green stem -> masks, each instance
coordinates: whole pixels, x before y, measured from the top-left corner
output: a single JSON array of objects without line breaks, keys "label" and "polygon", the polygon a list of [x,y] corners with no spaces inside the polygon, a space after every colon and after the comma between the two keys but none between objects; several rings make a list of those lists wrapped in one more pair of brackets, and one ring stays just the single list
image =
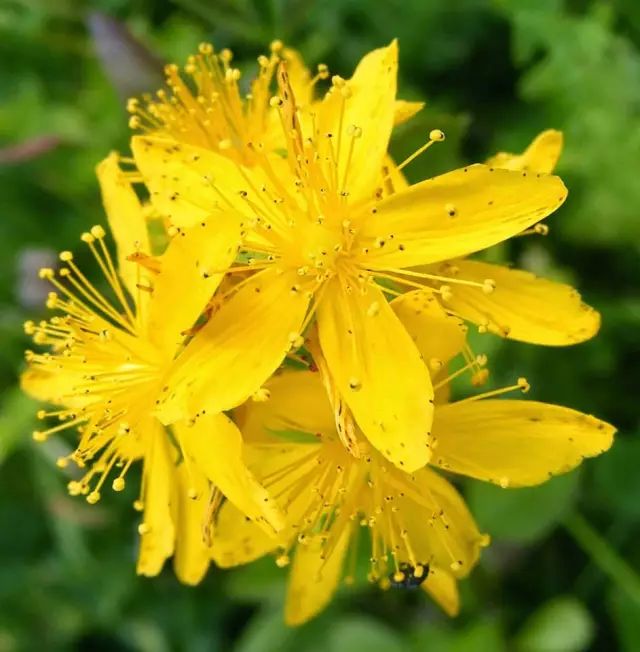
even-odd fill
[{"label": "green stem", "polygon": [[635,602],[640,606],[640,577],[633,569],[598,533],[581,514],[574,513],[565,519],[564,526],[581,548],[590,556],[591,560]]}]

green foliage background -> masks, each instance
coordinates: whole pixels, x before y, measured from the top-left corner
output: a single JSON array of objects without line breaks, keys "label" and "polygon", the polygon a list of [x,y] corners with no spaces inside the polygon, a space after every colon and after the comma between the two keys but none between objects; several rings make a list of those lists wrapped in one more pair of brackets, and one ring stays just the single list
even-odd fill
[{"label": "green foliage background", "polygon": [[[638,407],[640,308],[640,4],[635,0],[385,0],[174,0],[0,0],[0,523],[0,652],[23,650],[228,650],[239,652],[346,650],[355,652],[515,650],[521,652],[640,649],[640,451]],[[122,96],[157,87],[159,77],[152,58],[131,49],[116,35],[92,38],[87,28],[88,13],[98,10],[122,22],[161,60],[182,62],[202,39],[233,48],[239,61],[252,62],[275,36],[300,49],[309,63],[325,62],[346,77],[365,51],[400,37],[402,97],[429,101],[423,115],[399,132],[393,147],[399,157],[418,146],[432,127],[443,128],[449,138],[409,167],[415,179],[483,158],[498,149],[520,151],[541,128],[563,129],[567,144],[559,170],[571,191],[568,203],[551,219],[549,238],[522,238],[490,255],[575,284],[604,317],[601,335],[593,341],[570,349],[546,350],[479,335],[476,349],[490,353],[496,385],[524,374],[532,382],[531,398],[566,404],[610,420],[621,429],[612,452],[534,490],[505,490],[476,483],[464,487],[473,511],[494,542],[471,579],[462,584],[463,608],[458,619],[450,621],[419,593],[380,592],[365,585],[346,590],[319,619],[298,630],[287,630],[281,622],[285,575],[269,560],[230,573],[213,569],[196,589],[180,586],[169,569],[152,581],[135,577],[136,535],[130,496],[110,495],[93,508],[65,495],[66,477],[52,464],[67,442],[37,446],[30,441],[35,406],[16,389],[23,348],[22,321],[43,314],[26,292],[38,267],[28,258],[77,246],[80,231],[103,220],[92,167],[112,148],[126,149],[127,129]],[[111,49],[105,66],[96,55],[96,44]]]}]

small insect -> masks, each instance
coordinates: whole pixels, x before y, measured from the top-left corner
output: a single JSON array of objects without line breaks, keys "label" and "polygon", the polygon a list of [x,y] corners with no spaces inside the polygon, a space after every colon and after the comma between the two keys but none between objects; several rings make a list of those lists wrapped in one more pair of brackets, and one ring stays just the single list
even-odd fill
[{"label": "small insect", "polygon": [[397,588],[414,589],[420,586],[427,578],[429,574],[429,564],[419,564],[414,567],[408,563],[401,563],[398,570],[389,575],[389,580],[392,587]]}]

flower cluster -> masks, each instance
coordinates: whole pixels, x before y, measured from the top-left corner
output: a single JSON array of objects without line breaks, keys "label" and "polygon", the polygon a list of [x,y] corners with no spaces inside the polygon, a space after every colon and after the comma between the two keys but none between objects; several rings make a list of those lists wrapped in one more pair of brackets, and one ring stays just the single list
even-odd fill
[{"label": "flower cluster", "polygon": [[[458,611],[457,581],[469,574],[490,539],[476,525],[449,474],[468,476],[507,488],[539,484],[610,448],[615,429],[598,419],[557,405],[498,396],[530,389],[525,378],[516,378],[512,386],[476,393],[490,379],[486,356],[473,351],[467,336],[470,324],[483,333],[546,346],[573,345],[595,335],[600,316],[570,287],[520,271],[467,257],[515,236],[547,233],[542,221],[565,201],[567,189],[553,171],[562,147],[561,133],[546,130],[521,154],[507,154],[410,185],[401,170],[445,135],[436,128],[414,154],[398,165],[387,152],[393,129],[423,106],[396,99],[397,43],[366,54],[349,80],[330,73],[323,64],[312,75],[295,52],[274,41],[268,56],[258,57],[258,75],[246,87],[229,51],[203,44],[183,69],[167,66],[167,89],[129,102],[132,158],[113,153],[96,168],[115,253],[105,244],[106,230],[97,225],[81,236],[103,278],[95,282],[81,270],[70,250],[60,253],[60,268],[40,270],[53,286],[46,306],[56,314],[45,321],[24,325],[39,351],[28,351],[23,389],[53,407],[38,412],[45,425],[33,435],[40,442],[65,431],[78,433],[76,448],[58,466],[78,469],[68,491],[97,503],[108,486],[122,492],[134,462],[143,465],[136,509],[141,511],[138,573],[155,576],[170,556],[182,582],[199,583],[211,562],[229,568],[271,553],[279,567],[291,566],[285,619],[292,625],[307,621],[328,603],[340,582],[353,583],[363,554],[369,559],[366,577],[382,587],[423,588],[451,615]],[[470,395],[451,401],[451,381],[463,375],[471,382]]]}]

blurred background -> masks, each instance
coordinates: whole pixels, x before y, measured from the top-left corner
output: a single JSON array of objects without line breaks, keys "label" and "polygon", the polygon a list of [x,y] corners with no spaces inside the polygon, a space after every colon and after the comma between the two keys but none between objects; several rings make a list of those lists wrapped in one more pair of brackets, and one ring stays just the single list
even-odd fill
[{"label": "blurred background", "polygon": [[[640,453],[637,370],[640,365],[640,4],[635,0],[389,0],[375,3],[368,0],[0,0],[0,652],[31,650],[299,652],[319,651],[414,652],[640,650]],[[66,442],[35,446],[30,439],[36,406],[16,388],[26,340],[21,331],[24,319],[42,317],[44,289],[35,273],[62,249],[76,248],[80,232],[103,220],[93,168],[112,149],[126,150],[128,133],[124,102],[130,95],[160,87],[162,62],[183,62],[203,39],[234,50],[238,63],[250,66],[276,36],[300,50],[310,66],[322,62],[346,78],[366,51],[399,37],[401,97],[428,101],[427,109],[397,133],[393,150],[400,159],[421,144],[431,128],[443,128],[448,139],[408,167],[413,180],[484,158],[497,150],[520,151],[544,127],[564,130],[567,145],[558,169],[570,190],[569,202],[549,220],[550,236],[521,238],[489,255],[575,285],[604,316],[600,337],[578,347],[554,350],[503,342],[489,335],[479,336],[474,348],[489,353],[496,385],[525,375],[533,385],[529,397],[568,405],[611,421],[621,430],[611,452],[537,489],[505,490],[472,482],[462,486],[477,520],[495,541],[470,579],[462,583],[463,608],[458,619],[449,620],[419,592],[379,591],[364,584],[344,590],[322,617],[299,629],[290,631],[281,623],[285,576],[270,559],[234,572],[211,570],[200,587],[179,586],[170,568],[153,580],[135,577],[136,522],[129,497],[114,493],[94,507],[66,495],[66,479],[53,462]]]}]

